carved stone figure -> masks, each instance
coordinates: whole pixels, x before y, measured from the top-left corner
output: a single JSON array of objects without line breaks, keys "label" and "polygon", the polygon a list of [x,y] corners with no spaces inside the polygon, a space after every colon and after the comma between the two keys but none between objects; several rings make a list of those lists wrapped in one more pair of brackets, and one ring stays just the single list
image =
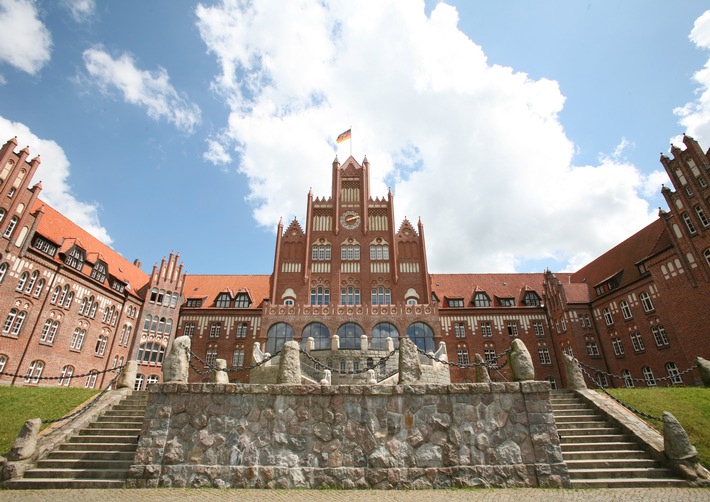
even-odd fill
[{"label": "carved stone figure", "polygon": [[26,421],[19,432],[7,457],[8,460],[13,461],[24,460],[32,457],[36,451],[37,447],[37,441],[41,426],[41,418],[34,418]]},{"label": "carved stone figure", "polygon": [[578,364],[572,356],[566,354],[562,354],[564,364],[567,378],[567,387],[571,390],[579,390],[588,389],[586,382]]},{"label": "carved stone figure", "polygon": [[697,458],[697,450],[691,443],[686,431],[672,414],[668,412],[663,412],[663,422],[664,450],[672,468],[675,471],[693,484],[701,486],[710,486],[710,473],[699,464]]},{"label": "carved stone figure", "polygon": [[127,362],[118,378],[117,383],[117,388],[126,388],[133,389],[135,386],[135,382],[137,374],[137,370],[138,366],[137,361],[133,360]]},{"label": "carved stone figure", "polygon": [[488,372],[488,368],[483,364],[484,360],[480,354],[476,353],[475,356],[475,362],[477,365],[475,368],[476,383],[490,383],[491,380]]},{"label": "carved stone figure", "polygon": [[226,360],[222,359],[216,359],[216,369],[212,375],[212,379],[213,383],[229,383],[229,378],[227,372],[224,370],[227,368],[227,364]]},{"label": "carved stone figure", "polygon": [[422,374],[421,364],[416,346],[412,341],[407,338],[400,340],[399,351],[399,384],[406,384],[417,383],[420,381]]},{"label": "carved stone figure", "polygon": [[511,345],[511,350],[508,356],[511,370],[514,381],[519,381],[534,380],[534,368],[532,359],[524,343],[519,339],[514,339]]},{"label": "carved stone figure", "polygon": [[163,363],[163,382],[182,382],[186,383],[188,381],[189,361],[189,355],[191,344],[191,340],[189,336],[182,336],[175,338],[168,354]]}]

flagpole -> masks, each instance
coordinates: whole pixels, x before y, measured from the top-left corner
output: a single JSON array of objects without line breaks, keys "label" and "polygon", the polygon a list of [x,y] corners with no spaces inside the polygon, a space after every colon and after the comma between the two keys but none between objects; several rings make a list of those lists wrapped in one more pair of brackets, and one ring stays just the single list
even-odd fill
[{"label": "flagpole", "polygon": [[352,136],[352,126],[350,126],[350,132],[351,130],[350,137],[350,156],[352,156],[352,145],[353,141]]}]

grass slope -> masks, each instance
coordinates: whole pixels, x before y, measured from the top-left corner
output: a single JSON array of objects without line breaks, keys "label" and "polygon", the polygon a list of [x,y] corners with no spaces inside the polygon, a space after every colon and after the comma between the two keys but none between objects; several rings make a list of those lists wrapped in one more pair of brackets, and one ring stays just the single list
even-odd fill
[{"label": "grass slope", "polygon": [[[706,468],[710,468],[710,388],[698,387],[689,387],[683,388],[669,387],[665,388],[655,387],[657,388],[621,389],[608,389],[610,394],[636,409],[660,418],[665,410],[670,412],[680,423],[688,434],[693,445],[697,448],[699,460]],[[645,419],[653,426],[662,432],[662,423]]]},{"label": "grass slope", "polygon": [[26,420],[33,418],[52,419],[61,417],[100,391],[95,389],[73,388],[27,387],[18,387],[0,386],[0,410],[2,410],[2,417],[0,421],[0,454],[8,452],[11,448],[17,434]]}]

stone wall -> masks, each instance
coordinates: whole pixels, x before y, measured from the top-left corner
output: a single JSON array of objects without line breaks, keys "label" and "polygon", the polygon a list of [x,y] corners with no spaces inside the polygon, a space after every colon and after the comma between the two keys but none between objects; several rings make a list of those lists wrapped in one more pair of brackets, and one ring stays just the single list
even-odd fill
[{"label": "stone wall", "polygon": [[159,384],[150,387],[150,399],[136,457],[129,473],[129,486],[139,487],[306,488],[382,488],[413,489],[479,486],[512,487],[570,487],[568,471],[563,461],[549,400],[549,383],[531,381],[511,383],[433,385],[356,386],[249,385],[245,384]]}]

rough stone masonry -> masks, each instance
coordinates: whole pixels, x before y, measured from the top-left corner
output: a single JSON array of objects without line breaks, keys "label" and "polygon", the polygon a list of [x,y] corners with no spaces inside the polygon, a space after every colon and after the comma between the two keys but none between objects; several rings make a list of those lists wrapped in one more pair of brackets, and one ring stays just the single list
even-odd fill
[{"label": "rough stone masonry", "polygon": [[570,487],[570,481],[562,455],[549,401],[549,383],[527,380],[523,382],[436,385],[348,386],[167,383],[151,386],[149,404],[134,463],[129,474],[130,487],[307,488],[377,488],[418,489],[460,487]]}]

